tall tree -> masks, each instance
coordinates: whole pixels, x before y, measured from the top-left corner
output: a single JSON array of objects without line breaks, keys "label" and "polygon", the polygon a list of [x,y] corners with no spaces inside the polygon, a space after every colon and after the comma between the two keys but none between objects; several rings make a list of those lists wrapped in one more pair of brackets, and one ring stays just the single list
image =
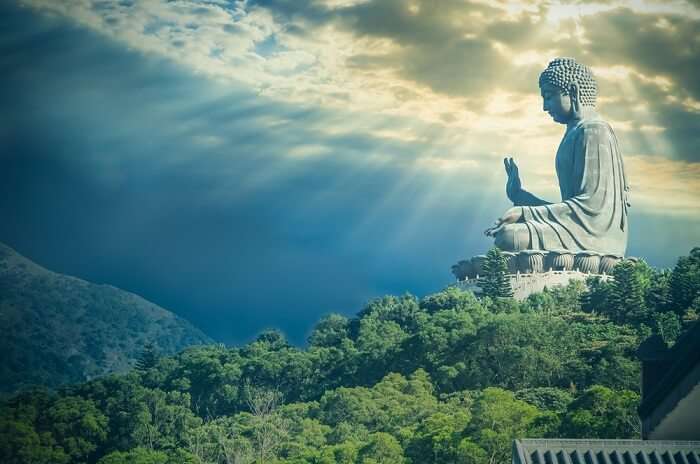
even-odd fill
[{"label": "tall tree", "polygon": [[158,348],[151,341],[147,341],[144,346],[143,350],[140,355],[136,362],[135,369],[140,372],[144,372],[156,366],[159,358]]},{"label": "tall tree", "polygon": [[261,464],[268,462],[276,458],[278,450],[288,433],[288,421],[279,414],[279,407],[283,402],[282,394],[278,391],[260,388],[247,384],[245,390],[249,409],[251,414],[249,425],[256,458],[256,463]]},{"label": "tall tree", "polygon": [[610,303],[607,309],[608,313],[615,322],[640,324],[650,321],[645,297],[646,291],[650,284],[650,278],[647,271],[649,267],[643,262],[635,263],[630,260],[624,260],[615,266],[613,272],[614,280],[612,284]]},{"label": "tall tree", "polygon": [[[482,454],[480,461],[492,464],[509,462],[513,437],[531,436],[530,430],[533,423],[540,413],[536,407],[523,401],[517,400],[512,392],[496,388],[490,387],[483,390],[476,400],[472,411],[473,417],[468,429],[468,434],[475,444],[485,452],[480,454],[477,450],[477,455]],[[488,460],[482,460],[484,456]]]},{"label": "tall tree", "polygon": [[497,247],[493,247],[489,251],[486,256],[483,266],[483,273],[479,279],[479,283],[484,295],[494,298],[503,297],[512,297],[513,293],[509,278],[507,276],[507,259]]},{"label": "tall tree", "polygon": [[674,309],[671,300],[670,285],[671,271],[665,269],[663,270],[654,270],[649,287],[646,291],[645,300],[650,311],[654,313],[664,312]]},{"label": "tall tree", "polygon": [[691,306],[694,300],[700,296],[700,247],[695,247],[691,251],[689,256],[679,258],[677,264],[672,272],[670,279],[670,288],[671,304],[674,310],[681,316]]},{"label": "tall tree", "polygon": [[680,317],[674,312],[669,311],[667,312],[653,313],[654,327],[654,331],[660,335],[667,346],[673,345],[681,333],[682,326]]},{"label": "tall tree", "polygon": [[586,281],[587,290],[581,295],[581,306],[584,311],[592,313],[604,313],[609,315],[610,312],[608,308],[610,304],[613,284],[612,282],[604,281],[598,276],[591,276]]}]

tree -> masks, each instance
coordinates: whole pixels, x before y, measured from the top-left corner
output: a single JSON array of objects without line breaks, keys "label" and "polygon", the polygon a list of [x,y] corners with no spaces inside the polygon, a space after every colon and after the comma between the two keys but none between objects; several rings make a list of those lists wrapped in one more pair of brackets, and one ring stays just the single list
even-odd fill
[{"label": "tree", "polygon": [[480,319],[486,316],[487,314],[480,301],[476,298],[472,292],[463,290],[457,287],[451,286],[437,293],[428,295],[421,300],[419,304],[420,308],[431,314],[443,310],[455,310],[468,312],[473,317]]},{"label": "tree", "polygon": [[108,426],[108,419],[96,406],[93,401],[75,396],[67,396],[57,400],[46,412],[46,419],[51,425],[52,433],[56,440],[73,462],[80,462],[87,459],[102,443],[107,438]]},{"label": "tree", "polygon": [[45,413],[56,400],[54,395],[43,389],[38,389],[21,393],[7,400],[0,403],[0,462],[8,464],[23,464],[27,463],[44,464],[65,464],[69,462],[70,458],[56,441],[54,436],[41,425]]},{"label": "tree", "polygon": [[548,387],[535,387],[533,388],[528,388],[517,391],[515,395],[517,399],[528,402],[541,410],[548,410],[557,413],[562,413],[566,411],[568,406],[573,400],[572,394],[568,391],[560,388]]},{"label": "tree", "polygon": [[126,452],[115,451],[105,456],[99,460],[97,464],[168,464],[168,456],[165,452],[159,451],[155,451],[143,448],[135,448]]},{"label": "tree", "polygon": [[690,307],[695,299],[700,295],[700,247],[695,247],[691,251],[689,256],[680,258],[672,272],[669,283],[670,287],[671,304],[674,311],[679,315],[683,315],[686,309]]},{"label": "tree", "polygon": [[287,460],[298,460],[302,462],[316,461],[320,454],[320,450],[327,444],[327,437],[331,431],[331,427],[322,423],[318,420],[310,417],[310,408],[305,404],[302,405],[297,404],[293,405],[285,405],[280,410],[281,415],[288,420],[288,437],[280,448],[280,455]]},{"label": "tree", "polygon": [[273,350],[280,350],[286,348],[290,346],[286,339],[285,335],[280,331],[276,329],[268,329],[259,334],[255,342],[266,344]]},{"label": "tree", "polygon": [[249,384],[245,387],[245,393],[250,414],[247,426],[248,432],[252,437],[256,462],[260,464],[269,462],[276,457],[277,451],[288,434],[288,421],[280,415],[278,408],[282,403],[282,394],[278,391],[255,387]]},{"label": "tree", "polygon": [[373,384],[383,377],[387,372],[395,359],[399,358],[404,341],[409,338],[409,334],[404,331],[399,323],[394,320],[384,318],[381,313],[372,313],[359,320],[359,328],[355,345],[359,351],[359,361],[363,365],[356,377],[360,384]]},{"label": "tree", "polygon": [[594,385],[588,389],[577,399],[571,403],[563,419],[560,432],[564,436],[572,438],[639,438],[641,429],[637,411],[640,399],[638,394],[629,390],[617,391],[598,385]]},{"label": "tree", "polygon": [[378,432],[370,435],[369,443],[360,449],[359,454],[359,462],[362,464],[403,464],[405,460],[402,447],[394,437],[388,433]]},{"label": "tree", "polygon": [[670,284],[671,272],[668,270],[655,271],[655,270],[651,279],[650,285],[646,292],[645,299],[647,306],[652,313],[666,312],[673,309],[671,299]]},{"label": "tree", "polygon": [[512,297],[513,293],[507,273],[508,269],[507,264],[507,259],[497,247],[493,247],[488,251],[483,266],[483,273],[478,282],[483,294],[492,298],[507,297]]},{"label": "tree", "polygon": [[487,451],[482,448],[474,442],[471,438],[467,437],[467,438],[462,439],[457,448],[457,454],[461,462],[465,464],[481,464],[489,462],[489,457]]},{"label": "tree", "polygon": [[253,462],[253,453],[251,443],[242,437],[235,435],[235,424],[228,418],[223,418],[205,423],[200,426],[189,431],[186,438],[187,449],[197,460],[198,464],[211,463],[240,464]]},{"label": "tree", "polygon": [[330,314],[322,319],[316,326],[309,338],[309,345],[319,347],[339,347],[343,341],[348,338],[349,321],[346,317],[338,314]]},{"label": "tree", "polygon": [[132,427],[132,440],[142,447],[153,450],[171,449],[185,442],[189,430],[201,424],[201,419],[195,416],[190,408],[191,399],[189,394],[175,391],[166,392],[159,389],[145,389],[140,392],[137,407],[130,411]]},{"label": "tree", "polygon": [[[517,400],[512,392],[496,388],[485,388],[474,404],[472,421],[468,429],[474,443],[486,453],[488,464],[510,462],[512,440],[518,437],[531,436],[529,432],[534,421],[540,414],[537,408],[523,401]],[[480,454],[475,447],[464,445],[472,456]]]},{"label": "tree", "polygon": [[469,423],[471,416],[468,409],[458,405],[446,404],[440,411],[433,413],[418,424],[416,431],[407,450],[407,455],[414,462],[426,463],[431,462],[438,463],[458,461],[457,449],[465,429]]},{"label": "tree", "polygon": [[649,314],[646,302],[645,295],[650,283],[650,268],[643,262],[635,263],[630,260],[623,260],[614,267],[613,272],[614,279],[611,290],[610,303],[607,309],[609,315],[616,323],[632,323],[638,325],[649,321]]},{"label": "tree", "polygon": [[[516,436],[546,437],[567,436],[618,438],[637,436],[636,409],[640,366],[634,355],[640,340],[650,334],[652,326],[670,342],[679,330],[679,317],[665,303],[668,291],[664,273],[651,273],[645,264],[627,265],[619,269],[616,282],[595,281],[589,288],[586,309],[601,315],[578,312],[583,287],[573,285],[540,293],[523,302],[501,297],[478,297],[453,287],[424,298],[388,296],[371,301],[357,317],[329,316],[319,323],[306,350],[291,346],[279,332],[267,332],[243,347],[228,348],[218,345],[192,347],[172,357],[145,356],[139,371],[107,376],[53,393],[26,393],[0,401],[0,463],[66,464],[73,461],[106,464],[249,464],[261,462],[295,464],[341,464],[399,462],[488,464],[508,460],[511,439]],[[684,314],[684,324],[700,313],[700,296],[696,296]],[[646,302],[646,310],[640,314],[635,302]],[[687,265],[683,275],[693,274]]]},{"label": "tree", "polygon": [[135,369],[140,372],[144,372],[156,366],[158,362],[159,358],[159,354],[156,346],[149,340],[144,346],[144,348],[136,362]]},{"label": "tree", "polygon": [[681,320],[677,314],[669,311],[670,312],[654,313],[653,317],[655,325],[655,332],[660,335],[667,346],[673,345],[681,333]]},{"label": "tree", "polygon": [[599,276],[593,276],[586,279],[586,284],[587,290],[581,295],[581,305],[583,310],[590,313],[598,313],[609,314],[609,305],[611,304],[612,284],[611,282],[602,280]]},{"label": "tree", "polygon": [[395,322],[403,331],[411,333],[415,330],[417,323],[417,319],[423,313],[420,308],[419,303],[416,297],[408,294],[399,297],[391,296],[386,296],[372,300],[363,310],[358,313],[359,321],[355,320],[351,327],[354,333],[358,328],[357,323],[369,317],[383,321],[390,321]]},{"label": "tree", "polygon": [[70,462],[70,457],[58,446],[50,433],[39,432],[29,423],[3,416],[0,420],[0,462],[7,464],[23,464],[27,463],[42,464],[66,464]]},{"label": "tree", "polygon": [[436,371],[439,366],[462,359],[465,348],[472,336],[476,334],[476,327],[469,312],[450,309],[436,312],[430,317],[421,322],[420,329],[415,337],[420,342],[417,348],[421,352],[415,354],[426,359],[431,369]]},{"label": "tree", "polygon": [[465,351],[463,358],[466,368],[460,382],[455,384],[459,388],[481,388],[492,386],[515,389],[537,386],[568,385],[574,373],[569,367],[569,363],[577,357],[576,347],[581,338],[574,330],[578,327],[558,318],[537,314],[496,314],[491,321],[481,327]]},{"label": "tree", "polygon": [[321,450],[318,464],[355,464],[359,461],[358,456],[362,444],[355,441],[344,441],[344,442],[325,447]]}]

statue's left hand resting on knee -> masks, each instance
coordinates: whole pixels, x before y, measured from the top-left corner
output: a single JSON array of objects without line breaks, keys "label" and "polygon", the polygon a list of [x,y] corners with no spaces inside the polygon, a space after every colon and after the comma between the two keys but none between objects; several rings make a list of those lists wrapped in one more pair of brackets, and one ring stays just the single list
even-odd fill
[{"label": "statue's left hand resting on knee", "polygon": [[513,207],[506,211],[505,213],[501,218],[497,219],[494,226],[486,230],[485,233],[488,236],[496,237],[497,234],[507,225],[516,223],[520,221],[523,215],[522,207]]}]

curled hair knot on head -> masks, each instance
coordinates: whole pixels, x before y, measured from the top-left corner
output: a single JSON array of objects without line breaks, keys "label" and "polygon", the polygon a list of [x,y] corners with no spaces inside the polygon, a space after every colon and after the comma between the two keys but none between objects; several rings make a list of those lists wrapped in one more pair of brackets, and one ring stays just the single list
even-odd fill
[{"label": "curled hair knot on head", "polygon": [[541,74],[539,80],[540,87],[547,83],[556,87],[561,90],[564,95],[568,95],[573,83],[578,87],[580,103],[584,106],[588,106],[595,107],[598,90],[597,84],[594,76],[591,70],[586,66],[577,62],[572,58],[556,58],[550,62],[546,69]]}]

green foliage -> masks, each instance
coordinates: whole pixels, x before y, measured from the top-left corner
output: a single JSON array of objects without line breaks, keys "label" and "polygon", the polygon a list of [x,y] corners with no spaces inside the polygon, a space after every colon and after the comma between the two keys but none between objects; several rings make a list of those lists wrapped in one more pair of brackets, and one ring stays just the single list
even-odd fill
[{"label": "green foliage", "polygon": [[671,304],[672,309],[680,315],[686,311],[700,295],[700,246],[692,249],[689,256],[680,258],[671,275],[669,281]]},{"label": "green foliage", "polygon": [[609,305],[606,310],[613,321],[620,323],[627,321],[638,324],[648,322],[649,314],[645,297],[645,293],[650,284],[649,275],[649,267],[643,262],[635,263],[629,260],[623,260],[614,267],[613,272],[614,279],[612,284]]},{"label": "green foliage", "polygon": [[671,271],[663,269],[665,270],[652,270],[653,274],[645,295],[645,301],[647,308],[656,313],[669,311],[673,309],[673,304],[671,298],[671,289],[670,285],[671,275]]},{"label": "green foliage", "polygon": [[603,281],[600,277],[594,276],[596,277],[589,277],[586,281],[587,290],[584,293],[581,300],[583,310],[591,313],[607,313],[611,305],[612,297],[612,283],[608,281]]},{"label": "green foliage", "polygon": [[507,297],[512,297],[513,293],[507,273],[508,269],[507,264],[507,259],[497,247],[493,247],[487,253],[483,266],[483,274],[479,279],[479,283],[484,295],[492,298]]},{"label": "green foliage", "polygon": [[536,387],[534,388],[528,388],[517,391],[515,395],[517,399],[527,402],[541,410],[550,411],[557,413],[562,413],[566,411],[569,405],[573,400],[573,396],[571,392],[560,388],[548,387]]},{"label": "green foliage", "polygon": [[[373,299],[356,317],[326,316],[312,332],[306,350],[291,346],[278,331],[267,331],[245,346],[229,348],[218,345],[191,347],[174,356],[143,356],[142,367],[127,374],[104,377],[52,393],[31,390],[0,402],[0,463],[99,463],[199,464],[258,463],[284,464],[387,463],[488,463],[509,461],[511,440],[518,437],[638,438],[639,366],[634,350],[654,329],[670,344],[700,311],[700,298],[696,295],[683,311],[676,311],[679,296],[672,293],[673,273],[653,271],[643,263],[626,263],[615,268],[615,281],[590,280],[587,291],[579,284],[545,290],[521,303],[511,298],[478,298],[453,287],[421,299],[408,295]],[[693,260],[681,260],[675,270],[678,288],[692,289]]]},{"label": "green foliage", "polygon": [[469,428],[475,444],[484,450],[489,462],[508,462],[510,457],[510,446],[514,437],[532,436],[529,432],[534,421],[540,413],[537,408],[523,401],[517,400],[512,392],[505,390],[490,387],[485,389],[479,396],[475,403],[473,413],[474,418]]},{"label": "green foliage", "polygon": [[0,351],[4,359],[0,366],[0,393],[9,393],[39,385],[55,388],[62,385],[79,383],[112,372],[124,372],[130,369],[141,353],[146,340],[151,340],[161,353],[168,355],[175,353],[190,345],[212,342],[203,333],[175,315],[135,295],[111,286],[94,284],[72,277],[48,271],[23,257],[0,243],[0,331],[3,335],[0,339]]},{"label": "green foliage", "polygon": [[168,464],[168,456],[166,453],[159,451],[155,451],[143,448],[134,448],[134,449],[124,452],[115,451],[105,456],[98,461],[98,464]]},{"label": "green foliage", "polygon": [[309,339],[309,345],[316,347],[332,347],[341,345],[344,340],[348,339],[349,333],[349,322],[347,318],[338,314],[332,314],[320,320],[314,329]]},{"label": "green foliage", "polygon": [[140,446],[150,449],[167,449],[175,447],[184,442],[187,431],[201,423],[201,419],[195,416],[190,408],[190,395],[175,391],[166,392],[159,389],[148,389],[141,392],[137,409],[133,411],[131,420],[133,427],[131,434],[131,439]]},{"label": "green foliage", "polygon": [[20,420],[14,420],[4,415],[0,420],[0,461],[9,464],[23,464],[29,462],[40,464],[61,464],[69,462],[69,457],[63,449],[59,447],[51,434],[36,429],[33,423]]},{"label": "green foliage", "polygon": [[333,427],[343,422],[361,425],[371,431],[383,431],[397,434],[401,429],[418,421],[437,408],[437,399],[432,395],[433,388],[427,375],[424,371],[418,370],[408,379],[398,374],[389,374],[372,388],[361,387],[349,388],[342,387],[324,394],[319,403],[319,418],[325,423]]},{"label": "green foliage", "polygon": [[357,442],[350,441],[338,444],[327,446],[322,449],[318,460],[318,464],[356,464],[358,460],[360,448]]},{"label": "green foliage", "polygon": [[368,443],[361,448],[358,454],[358,459],[361,464],[403,464],[405,460],[402,447],[394,437],[388,433],[378,432],[370,435]]},{"label": "green foliage", "polygon": [[415,431],[407,451],[414,462],[449,462],[458,458],[456,447],[471,418],[470,410],[462,405],[456,404],[453,410],[442,405],[438,410],[421,421]]},{"label": "green foliage", "polygon": [[640,432],[641,428],[636,409],[639,403],[639,395],[631,391],[615,391],[599,385],[595,385],[585,391],[571,404],[563,419],[561,430],[564,436],[572,438],[640,438]]},{"label": "green foliage", "polygon": [[565,316],[578,313],[582,308],[582,304],[587,288],[581,281],[575,280],[570,282],[567,286],[550,288],[546,288],[541,292],[532,294],[527,297],[522,306],[522,312],[535,312],[551,316]]},{"label": "green foliage", "polygon": [[156,366],[158,362],[159,356],[157,348],[152,342],[147,342],[144,346],[143,350],[136,362],[135,367],[136,371],[144,372]]},{"label": "green foliage", "polygon": [[22,463],[26,462],[51,463],[85,462],[107,438],[107,419],[91,400],[74,396],[55,397],[43,391],[35,391],[22,394],[5,403],[0,410],[0,461],[10,463]]},{"label": "green foliage", "polygon": [[660,335],[667,346],[672,346],[680,335],[682,329],[681,320],[677,314],[672,312],[654,313],[653,317],[654,319],[656,333]]},{"label": "green foliage", "polygon": [[282,402],[282,396],[279,391],[260,388],[250,385],[246,385],[245,393],[249,411],[241,415],[239,424],[242,435],[248,438],[253,445],[255,461],[261,464],[268,462],[276,456],[277,452],[288,433],[288,420],[280,414],[279,407]]},{"label": "green foliage", "polygon": [[96,406],[91,400],[70,396],[66,396],[56,400],[46,411],[44,420],[51,424],[52,434],[57,443],[71,460],[75,462],[85,461],[107,437],[107,418]]},{"label": "green foliage", "polygon": [[610,281],[603,281],[598,277],[589,278],[587,282],[588,290],[583,293],[581,300],[583,310],[591,313],[603,315],[617,324],[629,324],[641,328],[645,325],[651,327],[657,332],[662,334],[667,342],[674,341],[683,327],[678,327],[677,319],[666,313],[672,311],[683,320],[692,320],[694,312],[693,304],[700,296],[700,248],[694,248],[690,256],[680,258],[673,271],[651,269],[644,261],[624,260],[615,266],[613,273],[614,279]]}]

